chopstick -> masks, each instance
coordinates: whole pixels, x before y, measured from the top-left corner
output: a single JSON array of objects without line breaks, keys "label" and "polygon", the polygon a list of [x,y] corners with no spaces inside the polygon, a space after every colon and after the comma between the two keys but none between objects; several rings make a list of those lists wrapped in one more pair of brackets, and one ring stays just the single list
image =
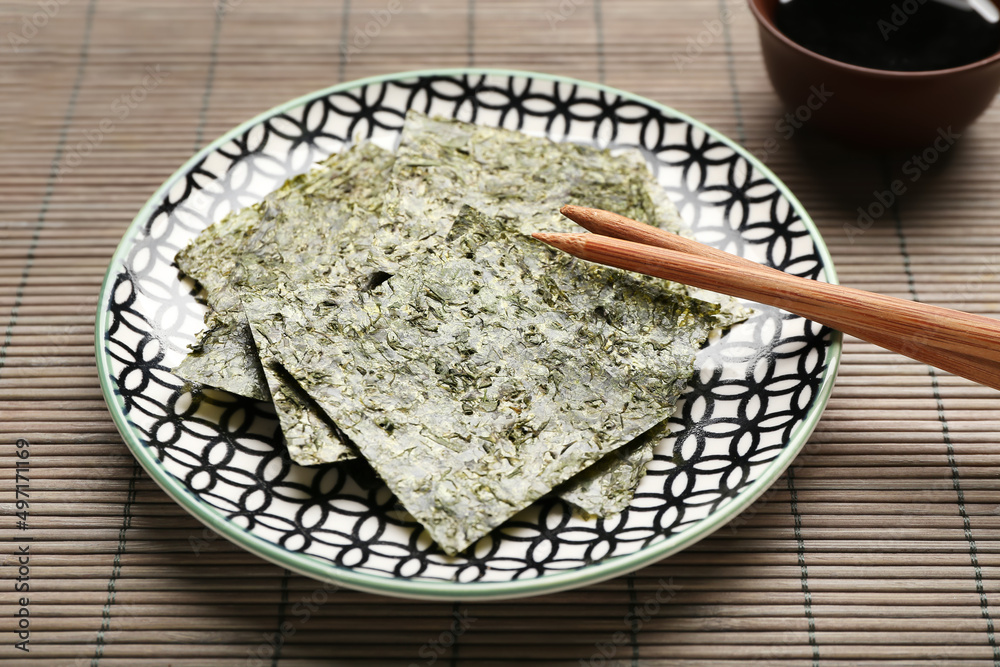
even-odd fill
[{"label": "chopstick", "polygon": [[911,358],[1000,390],[1000,320],[794,276],[601,209],[565,206],[562,213],[594,233],[586,234],[535,233],[534,238],[582,259],[666,279],[778,307]]},{"label": "chopstick", "polygon": [[[565,206],[560,212],[593,233],[691,254],[721,262],[727,262],[746,267],[752,271],[762,269],[784,277],[789,275],[747,259],[646,224],[628,218],[612,212],[575,206]],[[868,328],[862,339],[889,350],[897,339],[874,326]],[[938,348],[932,343],[910,339],[907,349],[912,353],[925,348]],[[979,361],[977,357],[965,356],[963,362],[966,366],[975,364]]]}]

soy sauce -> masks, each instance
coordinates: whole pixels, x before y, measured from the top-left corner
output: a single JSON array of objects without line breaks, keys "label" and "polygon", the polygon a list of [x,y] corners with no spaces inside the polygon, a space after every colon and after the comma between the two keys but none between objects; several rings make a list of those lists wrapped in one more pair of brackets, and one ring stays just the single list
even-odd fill
[{"label": "soy sauce", "polygon": [[842,62],[875,69],[902,71],[924,71],[951,68],[976,62],[1000,51],[1000,24],[991,23],[974,11],[956,8],[934,0],[792,0],[779,3],[775,17],[776,27],[792,40],[812,51]]}]

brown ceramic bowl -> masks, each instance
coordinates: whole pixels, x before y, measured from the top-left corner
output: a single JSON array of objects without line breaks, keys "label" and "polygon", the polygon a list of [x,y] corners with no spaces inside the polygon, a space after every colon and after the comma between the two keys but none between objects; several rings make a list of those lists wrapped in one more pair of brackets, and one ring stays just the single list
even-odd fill
[{"label": "brown ceramic bowl", "polygon": [[757,20],[764,62],[773,86],[786,107],[809,119],[807,124],[855,143],[874,147],[913,147],[928,146],[950,132],[959,133],[985,111],[1000,88],[1000,52],[980,61],[956,68],[919,72],[906,72],[879,70],[843,63],[815,53],[792,41],[777,29],[773,18],[780,0],[748,0],[751,11]]}]

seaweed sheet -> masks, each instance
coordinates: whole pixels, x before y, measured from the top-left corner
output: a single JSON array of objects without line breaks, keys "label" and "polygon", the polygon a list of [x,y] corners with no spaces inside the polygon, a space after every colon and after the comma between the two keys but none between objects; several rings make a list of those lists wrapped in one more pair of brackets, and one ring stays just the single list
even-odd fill
[{"label": "seaweed sheet", "polygon": [[[607,517],[621,512],[628,507],[640,482],[645,475],[647,465],[654,457],[653,450],[657,442],[668,434],[667,421],[664,420],[645,433],[605,457],[569,480],[557,491],[562,498],[581,509],[586,514],[598,517]],[[676,397],[671,397],[669,403],[672,407]]]},{"label": "seaweed sheet", "polygon": [[[560,143],[507,130],[474,125],[450,119],[431,118],[411,111],[406,119],[377,236],[371,270],[398,271],[397,259],[438,243],[448,227],[440,221],[453,219],[462,206],[468,205],[487,214],[509,218],[525,235],[538,231],[580,231],[576,224],[559,214],[560,206],[574,204],[611,210],[676,233],[689,234],[676,209],[656,181],[638,150],[613,153],[582,144]],[[562,492],[563,497],[590,515],[607,516],[610,508],[627,506],[657,443],[647,438],[629,458],[611,458],[601,466],[605,471],[603,482],[594,475],[578,482],[587,489],[570,484]],[[706,315],[714,330],[721,330],[745,318],[748,312],[728,297],[648,277],[638,278],[658,287],[720,304],[720,309]],[[627,486],[611,483],[629,481]]]},{"label": "seaweed sheet", "polygon": [[396,496],[447,553],[457,553],[550,490],[665,420],[692,370],[694,355],[706,336],[718,306],[676,294],[665,287],[612,269],[582,263],[522,235],[512,220],[486,217],[466,207],[451,226],[450,234],[393,259],[396,273],[352,294],[320,278],[312,289],[326,288],[325,309],[286,284],[270,282],[242,295],[258,346],[266,346],[355,443]]},{"label": "seaweed sheet", "polygon": [[[374,277],[390,275],[384,269],[399,270],[396,260],[424,243],[435,243],[444,228],[440,220],[468,201],[503,215],[519,217],[522,231],[576,231],[574,225],[556,213],[561,204],[574,203],[620,211],[629,216],[684,233],[678,214],[637,153],[614,156],[587,146],[554,143],[518,133],[475,126],[456,121],[432,119],[411,112],[406,121],[388,199],[388,213],[380,223],[378,253],[357,276],[342,275],[326,284],[336,290],[357,290]],[[615,454],[562,487],[561,495],[588,513],[603,516],[626,507],[652,453],[653,439],[641,438],[627,447],[628,456]],[[296,461],[314,463],[338,459],[323,452],[338,432],[336,425],[313,405],[275,365],[267,370],[273,388],[277,376],[281,390],[274,391],[279,414],[296,415],[299,426],[282,424]],[[717,327],[724,327],[742,318],[733,301],[724,302],[724,307],[705,316]],[[268,200],[286,198],[295,188],[287,186]],[[229,354],[233,341],[226,339],[217,351]],[[217,366],[234,367],[227,356]],[[670,288],[684,293],[686,288],[674,285]]]},{"label": "seaweed sheet", "polygon": [[[374,249],[384,253],[377,259],[385,270],[392,272],[394,253],[403,256],[417,247],[436,244],[448,230],[443,221],[452,220],[465,205],[487,214],[517,220],[518,229],[527,234],[540,231],[580,231],[576,225],[558,212],[563,205],[573,204],[602,208],[677,232],[685,229],[677,212],[653,178],[639,152],[630,150],[617,155],[585,145],[555,142],[509,130],[480,126],[449,119],[432,118],[410,111],[405,121]],[[683,286],[673,285],[673,289],[684,290]]]},{"label": "seaweed sheet", "polygon": [[201,234],[176,257],[179,268],[202,284],[210,310],[205,320],[209,328],[191,354],[175,370],[186,379],[259,399],[272,398],[291,457],[300,464],[326,463],[356,457],[353,448],[333,422],[266,354],[258,354],[234,285],[251,255],[261,264],[270,263],[269,277],[295,284],[307,284],[315,273],[350,273],[357,254],[364,255],[380,213],[386,183],[393,160],[392,154],[371,144],[363,144],[327,158],[310,172],[291,179],[260,203],[234,213]]}]

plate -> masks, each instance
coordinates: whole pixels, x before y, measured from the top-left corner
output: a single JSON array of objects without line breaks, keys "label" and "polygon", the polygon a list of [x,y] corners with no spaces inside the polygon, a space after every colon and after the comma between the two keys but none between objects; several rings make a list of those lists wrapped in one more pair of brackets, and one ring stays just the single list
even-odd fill
[{"label": "plate", "polygon": [[705,537],[743,510],[782,473],[812,433],[831,392],[840,356],[839,335],[808,320],[766,307],[701,352],[695,376],[671,423],[672,440],[661,443],[631,506],[618,516],[602,520],[581,518],[557,498],[544,498],[456,558],[447,557],[400,511],[388,489],[349,466],[300,467],[289,460],[269,406],[216,391],[193,392],[169,372],[201,329],[203,311],[172,265],[173,255],[208,224],[256,201],[317,161],[355,141],[369,139],[389,148],[395,144],[407,109],[598,146],[638,147],[700,241],[801,276],[835,282],[831,259],[814,224],[786,187],[744,149],[704,124],[653,101],[601,85],[536,73],[470,69],[403,73],[344,84],[299,98],[254,118],[209,145],[178,170],[140,210],[113,257],[102,288],[96,324],[97,360],[105,399],[124,440],[150,476],[191,514],[235,543],[286,568],[339,585],[389,595],[419,598],[482,599],[535,595],[598,582],[655,562]]}]

